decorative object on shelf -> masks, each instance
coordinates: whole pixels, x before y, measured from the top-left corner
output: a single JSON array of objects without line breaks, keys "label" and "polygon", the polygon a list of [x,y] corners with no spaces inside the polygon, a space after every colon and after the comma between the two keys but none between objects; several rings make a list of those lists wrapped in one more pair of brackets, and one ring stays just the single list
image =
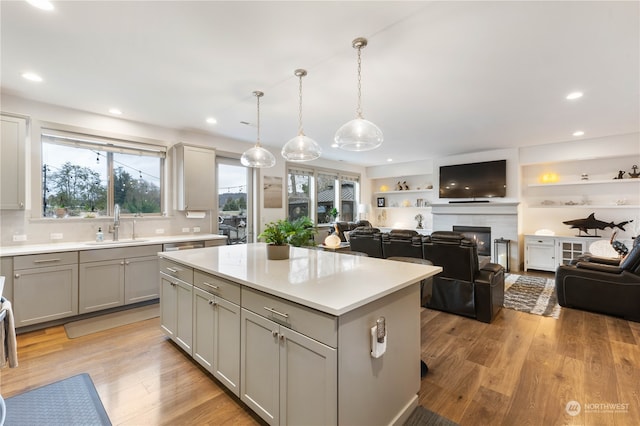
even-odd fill
[{"label": "decorative object on shelf", "polygon": [[426,187],[426,189],[433,189],[433,185],[432,184],[428,184]]},{"label": "decorative object on shelf", "polygon": [[275,157],[267,150],[261,146],[260,137],[260,98],[265,94],[260,91],[254,91],[253,94],[256,98],[257,102],[257,138],[255,146],[242,153],[241,160],[243,166],[255,168],[267,168],[275,166]]},{"label": "decorative object on shelf", "polygon": [[403,199],[402,206],[405,207],[411,207],[411,203],[410,200],[406,199],[404,201]]},{"label": "decorative object on shelf", "polygon": [[424,203],[424,200],[420,198],[419,197],[416,201],[416,207],[423,207]]},{"label": "decorative object on shelf", "polygon": [[385,226],[387,218],[386,211],[387,210],[382,210],[377,216],[377,225],[380,226]]},{"label": "decorative object on shelf", "polygon": [[632,166],[633,172],[628,172],[630,178],[639,178],[640,176],[640,172],[638,172],[638,166],[636,165],[634,165]]},{"label": "decorative object on shelf", "polygon": [[589,175],[586,173],[582,173],[581,176],[581,180],[589,180]]},{"label": "decorative object on shelf", "polygon": [[541,176],[540,175],[539,181],[542,183],[553,183],[558,182],[558,177],[556,173],[546,173]]},{"label": "decorative object on shelf", "polygon": [[499,264],[505,268],[505,272],[510,272],[509,262],[510,258],[510,240],[505,239],[503,237],[494,240],[494,256],[493,263]]},{"label": "decorative object on shelf", "polygon": [[555,203],[554,201],[550,200],[545,200],[541,202],[541,205],[549,206],[550,205],[554,205]]},{"label": "decorative object on shelf", "polygon": [[409,190],[409,187],[406,182],[407,181],[403,181],[402,186],[404,187],[401,189],[408,190]]},{"label": "decorative object on shelf", "polygon": [[334,140],[337,146],[342,149],[352,151],[365,151],[377,148],[383,143],[383,135],[381,130],[373,123],[363,118],[361,103],[361,50],[368,45],[367,38],[359,37],[352,41],[353,48],[357,49],[357,79],[358,83],[357,88],[357,101],[356,118],[348,122],[338,129],[335,135]]},{"label": "decorative object on shelf", "polygon": [[625,205],[627,204],[627,200],[625,199],[618,199],[620,200],[616,200],[616,205]]},{"label": "decorative object on shelf", "polygon": [[619,173],[618,174],[616,178],[615,176],[614,179],[621,180],[619,179],[623,179],[623,177],[626,172],[622,170],[621,170],[617,172]]},{"label": "decorative object on shelf", "polygon": [[384,197],[377,197],[377,207],[385,207],[386,201]]},{"label": "decorative object on shelf", "polygon": [[595,213],[591,213],[587,218],[564,221],[563,220],[563,224],[568,225],[573,229],[579,229],[579,236],[584,236],[580,234],[580,232],[583,232],[587,235],[583,235],[585,236],[591,236],[588,231],[590,229],[594,229],[594,236],[598,236],[597,234],[597,230],[603,230],[606,228],[617,228],[625,232],[624,226],[634,221],[633,220],[625,221],[616,224],[613,222],[606,222],[595,219]]},{"label": "decorative object on shelf", "polygon": [[379,189],[380,192],[387,192],[389,189],[390,188],[386,185],[381,185]]},{"label": "decorative object on shelf", "polygon": [[403,187],[401,183],[400,182],[399,180],[396,185],[396,190],[399,191],[403,190]]},{"label": "decorative object on shelf", "polygon": [[579,204],[571,200],[569,201],[564,203],[565,205],[572,206],[577,205]]},{"label": "decorative object on shelf", "polygon": [[423,225],[422,223],[424,219],[424,216],[421,214],[417,214],[414,218],[418,223],[416,229],[423,229]]},{"label": "decorative object on shelf", "polygon": [[307,76],[307,71],[303,69],[296,69],[293,74],[299,78],[299,105],[298,128],[298,135],[287,142],[282,149],[281,154],[286,160],[296,162],[302,162],[314,160],[321,156],[321,148],[315,141],[304,134],[302,122],[302,77]]}]

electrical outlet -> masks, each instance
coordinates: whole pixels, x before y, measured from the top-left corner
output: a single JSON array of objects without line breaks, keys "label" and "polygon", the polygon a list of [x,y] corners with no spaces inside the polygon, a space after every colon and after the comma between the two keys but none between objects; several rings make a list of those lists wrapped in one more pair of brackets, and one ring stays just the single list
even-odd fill
[{"label": "electrical outlet", "polygon": [[157,228],[159,229],[155,229],[155,233],[158,234],[164,234],[165,230],[162,228]]},{"label": "electrical outlet", "polygon": [[27,240],[27,236],[24,234],[19,234],[17,235],[13,235],[13,242],[22,242]]},{"label": "electrical outlet", "polygon": [[194,227],[193,228],[193,232],[195,233],[199,233],[200,231],[200,227],[196,227],[198,226]]},{"label": "electrical outlet", "polygon": [[188,227],[186,228],[183,227],[182,230],[183,233],[189,233],[190,231],[190,229]]},{"label": "electrical outlet", "polygon": [[63,238],[63,233],[50,233],[50,239],[53,240],[62,240]]}]

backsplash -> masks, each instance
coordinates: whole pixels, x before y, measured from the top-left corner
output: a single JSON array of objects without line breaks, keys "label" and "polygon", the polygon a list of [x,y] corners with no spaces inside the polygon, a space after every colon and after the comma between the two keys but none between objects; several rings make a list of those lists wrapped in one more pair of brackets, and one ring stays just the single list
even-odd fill
[{"label": "backsplash", "polygon": [[[109,225],[113,224],[113,218],[106,217],[100,218],[46,219],[29,219],[30,211],[1,210],[0,215],[0,224],[2,231],[0,238],[0,246],[9,246],[69,242],[95,241],[97,231],[101,226],[106,241],[113,239],[113,234],[109,233]],[[135,228],[136,238],[147,238],[160,236],[209,234],[213,232],[209,213],[202,219],[186,218],[184,212],[176,212],[176,216],[164,217],[152,216],[135,218]],[[134,217],[120,217],[119,239],[132,239]],[[19,240],[26,237],[26,241],[14,241],[14,237]]]}]

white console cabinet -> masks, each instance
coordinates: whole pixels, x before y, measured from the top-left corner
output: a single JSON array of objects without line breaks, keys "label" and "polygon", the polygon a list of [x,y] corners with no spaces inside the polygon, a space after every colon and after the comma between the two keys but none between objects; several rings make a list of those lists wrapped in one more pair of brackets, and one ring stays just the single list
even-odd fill
[{"label": "white console cabinet", "polygon": [[525,235],[525,263],[524,270],[532,269],[546,271],[554,272],[559,265],[568,264],[573,260],[587,252],[591,243],[602,238],[600,237],[582,237],[550,236]]}]

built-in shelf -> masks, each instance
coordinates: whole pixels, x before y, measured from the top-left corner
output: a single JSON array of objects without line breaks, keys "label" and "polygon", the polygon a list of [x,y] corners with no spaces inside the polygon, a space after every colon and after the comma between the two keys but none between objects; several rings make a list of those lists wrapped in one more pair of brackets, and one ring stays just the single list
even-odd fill
[{"label": "built-in shelf", "polygon": [[579,204],[574,205],[556,204],[550,205],[528,205],[527,208],[570,208],[593,209],[640,209],[640,205],[616,205],[612,204],[606,205],[589,205],[585,204],[581,205]]},{"label": "built-in shelf", "polygon": [[395,191],[397,190],[391,191],[386,191],[374,192],[375,195],[396,194],[424,193],[433,191],[433,189],[419,189],[414,190],[401,190]]},{"label": "built-in shelf", "polygon": [[431,209],[431,206],[424,206],[420,207],[414,206],[397,206],[395,207],[389,206],[385,207],[376,207],[377,209],[384,210],[389,210],[408,209]]},{"label": "built-in shelf", "polygon": [[640,183],[640,178],[630,178],[628,179],[620,179],[598,180],[589,180],[573,181],[565,182],[543,183],[528,184],[528,187],[543,187],[564,186],[583,185],[606,184],[617,184],[636,183]]}]

